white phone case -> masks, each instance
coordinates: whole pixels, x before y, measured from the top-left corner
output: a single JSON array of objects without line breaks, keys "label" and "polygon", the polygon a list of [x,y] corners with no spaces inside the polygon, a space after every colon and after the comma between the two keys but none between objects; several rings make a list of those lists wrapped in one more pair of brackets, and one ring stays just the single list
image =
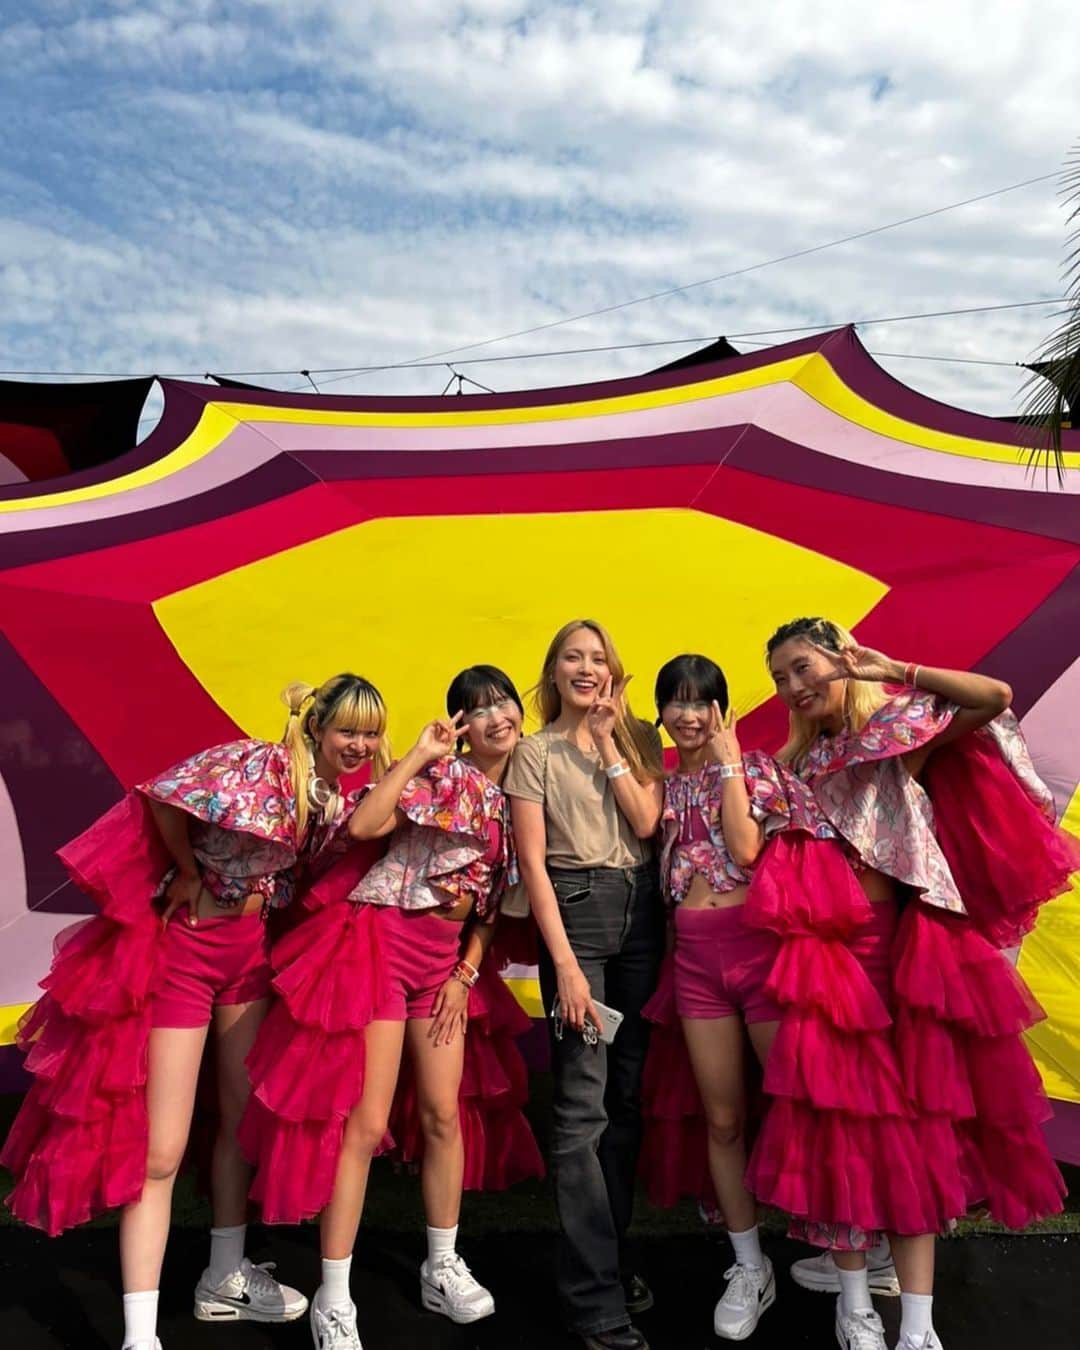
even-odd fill
[{"label": "white phone case", "polygon": [[[620,1012],[593,999],[593,1005],[601,1019],[601,1025],[596,1031],[598,1038],[608,1044],[612,1043],[624,1019],[624,1015]],[[561,1006],[557,995],[551,1008],[551,1018],[557,1022],[561,1022]],[[557,1029],[557,1039],[560,1034]]]}]

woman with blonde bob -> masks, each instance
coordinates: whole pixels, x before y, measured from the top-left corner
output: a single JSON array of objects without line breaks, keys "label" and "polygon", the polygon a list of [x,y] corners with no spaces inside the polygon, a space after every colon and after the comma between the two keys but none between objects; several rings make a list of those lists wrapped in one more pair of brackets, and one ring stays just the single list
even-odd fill
[{"label": "woman with blonde bob", "polygon": [[9,1203],[15,1215],[53,1235],[106,1209],[121,1208],[120,1251],[124,1294],[125,1350],[155,1350],[159,1278],[169,1231],[173,1185],[188,1143],[203,1052],[213,1024],[220,1117],[211,1162],[212,1218],[210,1262],[195,1291],[195,1316],[202,1320],[291,1321],[305,1313],[307,1300],[243,1256],[250,1172],[235,1137],[250,1091],[245,1059],[268,1008],[271,976],[266,921],[327,863],[355,801],[339,789],[339,779],[371,760],[381,767],[385,709],[374,685],[345,673],[318,687],[294,683],[282,694],[290,713],[282,742],[243,739],[203,751],[139,786],[60,853],[69,873],[102,911],[62,935],[43,996],[23,1020],[19,1033],[35,1080],[4,1147],[3,1161],[17,1179]]},{"label": "woman with blonde bob", "polygon": [[[659,820],[663,788],[662,750],[656,729],[632,716],[624,696],[627,679],[609,633],[592,619],[579,619],[562,626],[549,645],[534,698],[543,727],[517,746],[506,780],[522,876],[543,942],[540,957],[541,990],[550,1016],[554,1093],[551,1161],[562,1232],[558,1286],[566,1321],[591,1350],[646,1350],[645,1338],[631,1325],[630,1314],[651,1307],[651,1294],[639,1276],[622,1275],[621,1248],[631,1219],[635,1172],[641,1137],[640,1084],[649,1037],[641,1009],[654,991],[663,950],[665,923],[653,840]],[[599,1002],[623,1016],[610,1045],[597,1036],[603,1025]]]}]

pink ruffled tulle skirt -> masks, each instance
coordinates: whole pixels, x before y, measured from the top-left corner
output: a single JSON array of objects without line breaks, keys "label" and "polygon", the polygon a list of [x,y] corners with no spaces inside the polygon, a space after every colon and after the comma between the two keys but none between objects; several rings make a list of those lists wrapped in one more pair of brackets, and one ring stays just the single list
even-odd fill
[{"label": "pink ruffled tulle skirt", "polygon": [[979,1205],[1007,1227],[1018,1229],[1061,1210],[1066,1189],[1040,1128],[1051,1113],[1034,1064],[1021,1033],[1044,1015],[1029,990],[1007,959],[966,919],[913,901],[902,916],[894,953],[894,985],[897,1044],[906,1093],[918,1113],[917,1125],[924,1151],[940,1160],[939,1174],[948,1177],[942,1205],[948,1217]]},{"label": "pink ruffled tulle skirt", "polygon": [[[383,999],[377,907],[330,898],[326,886],[314,901],[323,906],[283,938],[272,951],[277,996],[248,1060],[253,1092],[240,1129],[240,1145],[257,1168],[252,1193],[268,1222],[296,1222],[318,1214],[331,1199],[347,1117],[363,1096],[366,1028]],[[470,998],[470,1019],[460,1100],[466,1157],[465,1186],[496,1190],[544,1171],[539,1151],[521,1109],[528,1097],[526,1070],[514,1040],[531,1023],[487,962]],[[412,1162],[423,1154],[412,1079],[403,1073],[382,1151]],[[341,890],[331,873],[326,881],[332,896]]]},{"label": "pink ruffled tulle skirt", "polygon": [[789,832],[770,842],[754,874],[747,900],[746,922],[771,929],[782,941],[766,989],[785,1010],[766,1067],[764,1085],[769,1104],[747,1168],[747,1187],[760,1199],[790,1213],[805,1233],[888,1231],[911,1235],[934,1231],[942,1225],[941,1196],[943,1182],[935,1159],[923,1155],[893,1042],[889,1010],[870,974],[876,942],[866,937],[885,916],[873,912],[838,843]]},{"label": "pink ruffled tulle skirt", "polygon": [[970,735],[930,756],[923,778],[934,804],[936,833],[972,922],[995,947],[1015,946],[1034,925],[1041,905],[1069,889],[1071,873],[1080,869],[1080,840],[1059,829],[1039,808],[1001,756],[995,744],[983,735]]},{"label": "pink ruffled tulle skirt", "polygon": [[169,863],[142,799],[131,793],[59,854],[75,882],[94,899],[102,913],[72,925],[57,937],[52,968],[42,983],[45,994],[21,1019],[17,1037],[34,1080],[7,1138],[0,1159],[16,1180],[7,1202],[15,1216],[53,1235],[103,1212],[139,1199],[145,1179],[148,1127],[145,1099],[151,997],[157,985],[163,927],[150,900]]}]

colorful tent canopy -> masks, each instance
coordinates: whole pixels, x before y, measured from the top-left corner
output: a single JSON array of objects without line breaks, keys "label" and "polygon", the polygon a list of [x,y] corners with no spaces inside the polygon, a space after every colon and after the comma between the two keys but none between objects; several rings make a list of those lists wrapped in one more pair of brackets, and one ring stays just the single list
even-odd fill
[{"label": "colorful tent canopy", "polygon": [[[0,928],[0,1025],[6,1038],[47,965],[51,938],[85,904],[63,877],[52,851],[108,806],[124,787],[202,745],[237,734],[280,735],[278,692],[288,681],[357,669],[382,687],[401,743],[441,706],[446,682],[463,664],[491,660],[531,686],[548,637],[567,617],[591,613],[611,626],[636,681],[630,692],[646,716],[654,671],[679,650],[704,649],[727,667],[746,744],[778,744],[784,723],[762,663],[763,642],[777,622],[822,611],[854,627],[865,642],[929,663],[987,669],[1009,680],[1037,761],[1071,827],[1080,833],[1080,657],[1076,616],[1080,602],[1080,433],[1066,433],[1066,489],[1027,476],[1018,428],[930,401],[891,379],[846,328],[750,355],[587,386],[451,399],[323,397],[166,382],[163,421],[144,444],[115,460],[35,487],[0,490],[0,773]],[[1032,1037],[1048,1089],[1060,1105],[1055,1138],[1060,1154],[1080,1159],[1080,890],[1050,906],[1019,960],[1051,1016]]]}]

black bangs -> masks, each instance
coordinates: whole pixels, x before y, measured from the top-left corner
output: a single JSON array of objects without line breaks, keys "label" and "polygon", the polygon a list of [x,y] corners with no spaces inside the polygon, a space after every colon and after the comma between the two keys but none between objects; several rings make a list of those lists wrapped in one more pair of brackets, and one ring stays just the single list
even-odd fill
[{"label": "black bangs", "polygon": [[727,713],[729,701],[727,681],[721,668],[709,658],[699,654],[684,654],[669,661],[661,668],[656,679],[654,694],[656,706],[659,712],[671,701],[718,703],[722,713]]},{"label": "black bangs", "polygon": [[484,707],[506,699],[512,700],[524,717],[524,711],[520,695],[510,678],[500,669],[491,665],[481,664],[464,669],[454,678],[447,692],[447,711],[451,716],[459,710],[468,713],[479,707]]}]

